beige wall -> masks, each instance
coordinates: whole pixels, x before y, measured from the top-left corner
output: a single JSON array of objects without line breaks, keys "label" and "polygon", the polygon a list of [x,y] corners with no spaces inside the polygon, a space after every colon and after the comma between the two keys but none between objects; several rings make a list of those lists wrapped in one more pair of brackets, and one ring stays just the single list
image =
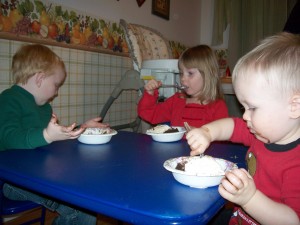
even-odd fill
[{"label": "beige wall", "polygon": [[[170,20],[166,20],[151,13],[152,5],[152,0],[146,0],[144,4],[139,8],[137,4],[136,0],[86,0],[82,1],[66,0],[52,0],[55,2],[96,16],[113,21],[119,21],[120,19],[124,19],[128,22],[135,23],[153,28],[157,30],[161,33],[168,39],[180,42],[188,46],[192,46],[201,43],[200,28],[201,30],[201,11],[207,12],[211,10],[205,7],[211,7],[211,2],[214,0],[170,0]],[[203,39],[205,40],[208,34],[205,30],[203,33]],[[201,10],[201,2],[205,8]],[[203,21],[206,23],[209,21]]]},{"label": "beige wall", "polygon": [[[98,116],[103,106],[123,74],[128,70],[132,68],[132,60],[128,57],[122,57],[108,54],[104,54],[73,49],[60,47],[48,46],[65,61],[68,76],[64,84],[60,89],[58,97],[52,102],[53,110],[58,116],[61,123],[65,125],[75,122],[79,124],[91,118]],[[121,124],[132,122],[137,116],[136,108],[138,99],[137,92],[133,91],[123,91],[119,98],[115,101],[105,118],[104,122],[108,122],[111,126]],[[0,39],[0,93],[5,89],[10,87],[12,84],[11,74],[10,70],[12,57],[18,48],[24,43],[22,42]]]}]

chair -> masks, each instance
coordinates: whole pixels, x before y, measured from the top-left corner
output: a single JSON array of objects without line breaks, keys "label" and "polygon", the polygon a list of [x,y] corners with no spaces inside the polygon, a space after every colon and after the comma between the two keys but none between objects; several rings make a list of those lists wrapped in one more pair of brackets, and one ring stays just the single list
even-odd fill
[{"label": "chair", "polygon": [[4,184],[4,182],[0,180],[0,225],[6,224],[4,222],[4,217],[8,217],[16,215],[21,213],[25,213],[27,211],[40,208],[41,206],[41,213],[40,217],[34,218],[30,218],[25,222],[19,225],[28,225],[33,224],[38,222],[42,225],[44,225],[45,220],[46,208],[36,203],[29,201],[19,201],[11,200],[7,198],[3,195],[2,189]]},{"label": "chair", "polygon": [[[121,29],[124,31],[124,36],[128,46],[130,56],[133,62],[133,68],[140,72],[143,66],[143,62],[148,60],[173,59],[172,49],[169,42],[161,33],[156,30],[149,27],[137,24],[129,23],[123,19],[121,19],[119,24]],[[141,128],[142,132],[146,132],[151,126],[147,121],[141,121]]]},{"label": "chair", "polygon": [[124,19],[120,19],[120,26],[123,30],[128,47],[130,56],[133,61],[133,65],[134,69],[140,71],[142,66],[142,62],[146,60],[163,59],[172,59],[173,57],[172,50],[168,40],[164,38],[162,34],[156,30],[145,26],[136,24],[127,23]]},{"label": "chair", "polygon": [[[122,77],[118,84],[115,87],[110,96],[103,107],[101,112],[100,115],[103,121],[105,117],[107,113],[107,112],[113,103],[119,96],[124,90],[130,90],[141,91],[144,85],[144,83],[140,78],[140,74],[138,71],[134,70],[128,70]],[[141,123],[141,119],[137,116],[135,120],[129,123],[112,126],[111,127],[112,129],[119,130],[123,129],[130,128],[135,132],[137,132],[140,124]]]}]

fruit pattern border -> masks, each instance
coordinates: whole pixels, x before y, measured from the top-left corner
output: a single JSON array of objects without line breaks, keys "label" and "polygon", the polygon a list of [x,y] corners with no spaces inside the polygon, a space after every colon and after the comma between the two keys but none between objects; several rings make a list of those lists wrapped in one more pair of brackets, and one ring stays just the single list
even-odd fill
[{"label": "fruit pattern border", "polygon": [[[102,19],[103,18],[96,18],[49,1],[31,0],[8,0],[0,2],[0,38],[5,39],[46,44],[57,46],[77,49],[124,56],[129,56],[129,52],[128,45],[125,39],[123,30],[119,23]],[[175,41],[169,41],[173,54],[173,58],[178,58],[180,54],[185,48],[185,46]]]},{"label": "fruit pattern border", "polygon": [[7,1],[1,2],[0,21],[0,33],[2,38],[42,43],[65,47],[77,48],[92,51],[98,51],[106,53],[112,52],[116,54],[128,55],[128,49],[126,41],[124,39],[124,33],[117,23],[96,18],[89,16],[47,1],[31,0],[9,0]]}]

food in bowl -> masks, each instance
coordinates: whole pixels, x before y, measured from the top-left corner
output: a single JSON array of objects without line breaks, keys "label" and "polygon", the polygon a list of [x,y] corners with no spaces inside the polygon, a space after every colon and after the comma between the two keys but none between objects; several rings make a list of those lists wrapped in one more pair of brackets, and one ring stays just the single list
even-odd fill
[{"label": "food in bowl", "polygon": [[[181,140],[184,135],[184,134],[186,131],[184,127],[171,127],[167,125],[166,125],[168,129],[167,130],[165,126],[164,129],[159,129],[159,131],[160,133],[154,133],[158,131],[156,129],[153,133],[153,131],[152,129],[147,130],[146,134],[152,136],[152,138],[154,141],[161,142],[173,142]],[[170,127],[171,129],[172,130],[176,132],[167,132],[170,131]],[[160,132],[164,132],[165,133],[162,133]]]},{"label": "food in bowl", "polygon": [[110,128],[86,128],[86,130],[79,136],[78,141],[85,144],[103,144],[107,143],[111,140],[112,136],[117,134],[117,131],[114,130]]},{"label": "food in bowl", "polygon": [[114,132],[114,130],[110,128],[86,128],[84,132],[82,133],[85,134],[90,135],[105,134],[110,134]]},{"label": "food in bowl", "polygon": [[192,157],[185,159],[187,160],[182,161],[177,164],[176,169],[178,169],[184,171],[189,174],[192,174],[201,176],[208,175],[208,176],[215,175],[222,175],[226,174],[222,167],[216,160],[216,159],[210,156],[204,155],[206,156],[198,157]]},{"label": "food in bowl", "polygon": [[158,125],[147,130],[147,133],[159,134],[168,133],[172,133],[179,132],[178,128],[174,127],[171,127],[168,125],[161,124],[163,125]]},{"label": "food in bowl", "polygon": [[163,166],[169,171],[172,172],[174,178],[179,182],[185,185],[196,188],[205,188],[215,186],[220,184],[221,180],[225,175],[225,172],[233,169],[238,167],[234,163],[226,160],[205,155],[200,158],[199,156],[183,157],[173,158],[165,161]]}]

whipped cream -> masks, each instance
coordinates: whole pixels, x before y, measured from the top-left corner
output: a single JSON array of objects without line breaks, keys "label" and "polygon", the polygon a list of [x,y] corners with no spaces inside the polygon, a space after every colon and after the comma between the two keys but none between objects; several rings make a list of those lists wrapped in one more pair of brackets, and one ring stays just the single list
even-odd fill
[{"label": "whipped cream", "polygon": [[201,175],[206,175],[210,176],[217,175],[224,175],[225,172],[224,171],[221,166],[213,157],[204,155],[206,156],[200,157],[192,157],[189,159],[188,160],[185,165],[185,171],[190,174]]},{"label": "whipped cream", "polygon": [[158,125],[152,128],[147,130],[148,133],[160,134],[164,133],[168,130],[172,129],[170,126],[166,125]]},{"label": "whipped cream", "polygon": [[109,134],[113,132],[114,131],[110,128],[86,128],[86,129],[83,133],[83,134],[88,135],[94,135],[105,134]]}]

